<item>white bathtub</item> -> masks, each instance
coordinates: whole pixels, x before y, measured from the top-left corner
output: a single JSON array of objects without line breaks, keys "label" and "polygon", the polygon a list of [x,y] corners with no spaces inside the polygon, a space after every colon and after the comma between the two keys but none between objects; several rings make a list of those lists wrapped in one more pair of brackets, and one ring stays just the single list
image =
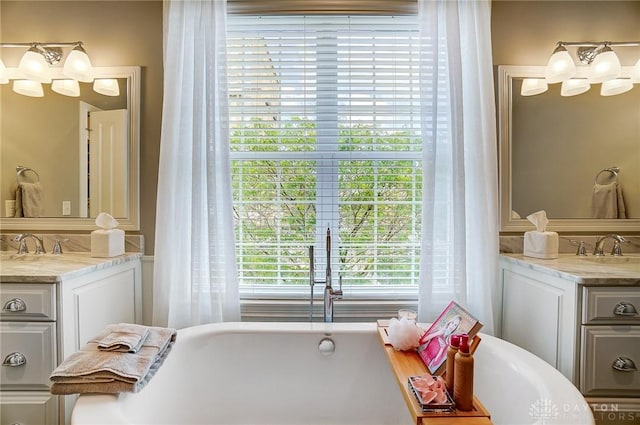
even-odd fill
[{"label": "white bathtub", "polygon": [[[399,425],[412,423],[394,377],[378,341],[375,324],[332,323],[225,323],[199,326],[179,331],[176,344],[162,367],[145,388],[137,394],[109,395],[84,395],[79,397],[72,414],[72,424],[193,424],[300,425],[323,424],[380,424]],[[495,425],[538,424],[593,424],[593,417],[583,397],[571,383],[547,363],[508,342],[483,334],[482,341],[475,355],[475,394],[489,411]],[[326,334],[335,342],[335,353],[325,356],[318,349],[319,342]]]}]

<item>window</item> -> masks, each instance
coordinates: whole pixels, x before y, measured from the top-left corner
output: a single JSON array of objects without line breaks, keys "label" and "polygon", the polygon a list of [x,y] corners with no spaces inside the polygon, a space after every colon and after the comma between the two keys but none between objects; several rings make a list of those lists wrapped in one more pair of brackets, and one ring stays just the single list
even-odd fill
[{"label": "window", "polygon": [[309,246],[315,246],[316,278],[323,279],[326,265],[325,239],[327,228],[332,231],[331,258],[334,283],[342,275],[344,287],[415,287],[418,281],[422,193],[418,28],[416,16],[273,16],[265,17],[232,15],[228,21],[228,54],[232,174],[238,264],[241,288],[268,286],[275,289],[309,284]]}]

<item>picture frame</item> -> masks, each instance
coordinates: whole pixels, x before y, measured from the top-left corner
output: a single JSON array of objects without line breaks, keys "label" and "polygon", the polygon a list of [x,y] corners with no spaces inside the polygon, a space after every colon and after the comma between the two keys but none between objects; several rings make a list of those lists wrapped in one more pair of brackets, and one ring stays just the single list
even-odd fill
[{"label": "picture frame", "polygon": [[446,359],[447,349],[450,343],[450,336],[456,334],[468,334],[470,341],[483,325],[480,321],[455,301],[451,301],[421,337],[418,344],[420,344],[416,350],[424,363],[432,375],[442,375],[444,372]]}]

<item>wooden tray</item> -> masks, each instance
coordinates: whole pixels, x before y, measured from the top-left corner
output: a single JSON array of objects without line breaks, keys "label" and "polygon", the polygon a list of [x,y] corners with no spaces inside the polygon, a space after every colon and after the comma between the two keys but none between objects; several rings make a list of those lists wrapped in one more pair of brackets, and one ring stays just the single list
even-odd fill
[{"label": "wooden tray", "polygon": [[416,425],[491,425],[490,414],[482,404],[474,396],[474,409],[470,411],[440,412],[423,412],[415,396],[407,384],[409,376],[420,375],[429,371],[415,351],[398,351],[393,348],[388,339],[387,329],[388,325],[388,320],[378,320],[378,336],[395,376],[405,402]]}]

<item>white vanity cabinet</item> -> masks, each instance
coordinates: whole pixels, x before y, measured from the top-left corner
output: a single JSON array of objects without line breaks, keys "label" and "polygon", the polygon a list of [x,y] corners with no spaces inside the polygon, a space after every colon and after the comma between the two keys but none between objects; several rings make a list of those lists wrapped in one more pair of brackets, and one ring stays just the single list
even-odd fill
[{"label": "white vanity cabinet", "polygon": [[542,274],[526,267],[509,264],[501,265],[502,285],[502,306],[501,337],[533,353],[558,369],[569,379],[573,381],[576,372],[575,349],[578,342],[577,328],[578,292],[576,284],[560,277]]},{"label": "white vanity cabinet", "polygon": [[[3,260],[0,288],[0,354],[3,364],[0,370],[0,424],[43,425],[68,423],[75,396],[54,396],[49,393],[49,377],[54,368],[65,358],[80,348],[108,324],[122,322],[141,323],[141,274],[140,255],[136,254],[108,259],[91,258],[88,254],[65,254],[59,258],[43,258],[38,264],[34,259],[36,270],[29,273],[27,269],[22,276],[13,271],[10,262]],[[56,263],[48,273],[47,268],[49,261]]]},{"label": "white vanity cabinet", "polygon": [[610,268],[600,263],[591,263],[571,255],[562,256],[557,260],[536,260],[513,254],[500,257],[500,274],[503,300],[502,304],[501,337],[530,351],[554,366],[575,384],[595,410],[596,421],[603,423],[618,423],[617,419],[640,418],[640,332],[640,315],[632,311],[640,312],[640,270]]}]

